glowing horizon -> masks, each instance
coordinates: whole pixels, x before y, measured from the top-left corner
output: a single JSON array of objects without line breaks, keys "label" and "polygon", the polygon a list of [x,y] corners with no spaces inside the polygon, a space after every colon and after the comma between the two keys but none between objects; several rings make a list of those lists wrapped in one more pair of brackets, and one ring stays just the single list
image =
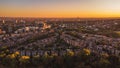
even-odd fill
[{"label": "glowing horizon", "polygon": [[15,17],[120,17],[120,0],[1,0],[0,3],[0,16]]}]

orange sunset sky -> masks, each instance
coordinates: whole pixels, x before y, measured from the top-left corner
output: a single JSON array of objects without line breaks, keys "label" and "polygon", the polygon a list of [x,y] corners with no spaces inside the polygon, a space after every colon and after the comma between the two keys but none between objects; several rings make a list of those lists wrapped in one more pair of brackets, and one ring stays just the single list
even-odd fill
[{"label": "orange sunset sky", "polygon": [[19,17],[120,17],[120,0],[0,0],[0,16]]}]

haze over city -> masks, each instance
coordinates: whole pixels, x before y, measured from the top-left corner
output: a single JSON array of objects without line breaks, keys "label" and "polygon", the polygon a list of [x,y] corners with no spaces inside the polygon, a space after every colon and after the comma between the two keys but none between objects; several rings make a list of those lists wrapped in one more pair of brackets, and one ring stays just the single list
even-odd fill
[{"label": "haze over city", "polygon": [[120,0],[0,0],[0,16],[15,17],[120,17]]}]

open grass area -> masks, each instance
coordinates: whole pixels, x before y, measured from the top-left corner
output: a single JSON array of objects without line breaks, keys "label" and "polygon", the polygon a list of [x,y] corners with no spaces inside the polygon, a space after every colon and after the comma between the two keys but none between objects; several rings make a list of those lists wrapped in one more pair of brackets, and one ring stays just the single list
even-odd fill
[{"label": "open grass area", "polygon": [[120,31],[115,31],[115,32],[120,38]]},{"label": "open grass area", "polygon": [[116,33],[120,35],[120,31],[115,31]]}]

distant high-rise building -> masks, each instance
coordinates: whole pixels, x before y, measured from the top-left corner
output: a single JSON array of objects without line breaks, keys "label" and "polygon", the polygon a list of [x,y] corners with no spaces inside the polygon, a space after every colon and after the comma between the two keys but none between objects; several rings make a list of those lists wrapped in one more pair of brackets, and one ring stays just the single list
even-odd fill
[{"label": "distant high-rise building", "polygon": [[18,23],[18,20],[16,20],[16,23]]},{"label": "distant high-rise building", "polygon": [[5,23],[5,20],[3,20],[3,23]]}]

